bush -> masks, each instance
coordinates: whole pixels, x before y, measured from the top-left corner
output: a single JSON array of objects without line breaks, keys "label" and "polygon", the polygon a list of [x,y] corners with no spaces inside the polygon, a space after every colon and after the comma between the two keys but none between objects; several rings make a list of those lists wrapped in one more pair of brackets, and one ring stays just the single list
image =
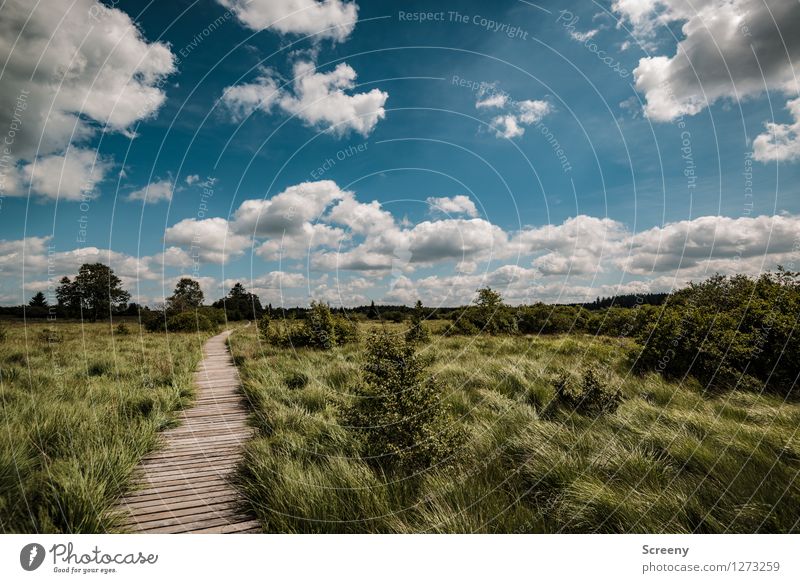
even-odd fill
[{"label": "bush", "polygon": [[365,363],[363,369],[364,385],[356,390],[357,402],[346,411],[347,422],[361,437],[363,456],[368,463],[390,472],[408,473],[425,470],[433,465],[446,460],[453,455],[460,436],[453,428],[439,388],[427,372],[430,361],[416,354],[414,346],[381,331],[368,339]]},{"label": "bush", "polygon": [[266,315],[259,321],[259,333],[263,341],[274,346],[299,348],[308,347],[326,350],[346,343],[357,342],[359,338],[358,324],[343,317],[334,317],[328,306],[320,302],[312,301],[311,306],[304,320],[300,321],[291,320],[273,321]]},{"label": "bush", "polygon": [[216,330],[216,325],[209,318],[202,314],[193,312],[183,312],[171,316],[167,321],[167,329],[171,332],[186,332],[209,331]]},{"label": "bush", "polygon": [[337,345],[341,345],[345,344],[358,342],[360,335],[357,322],[356,322],[344,317],[334,317],[334,323],[335,341]]},{"label": "bush", "polygon": [[305,320],[305,324],[308,334],[308,345],[316,348],[325,349],[329,349],[336,345],[335,321],[329,307],[322,302],[312,301]]},{"label": "bush", "polygon": [[128,335],[130,334],[130,330],[128,326],[124,323],[121,323],[116,326],[114,330],[114,334],[119,335]]},{"label": "bush", "polygon": [[555,402],[582,415],[595,416],[614,413],[622,402],[621,391],[609,389],[594,370],[588,369],[583,373],[580,383],[576,383],[575,376],[563,372],[555,382]]},{"label": "bush", "polygon": [[456,314],[456,318],[452,324],[443,329],[442,334],[446,336],[467,335],[476,335],[480,333],[480,329],[473,323],[468,314],[466,309]]},{"label": "bush", "polygon": [[643,347],[636,364],[638,370],[655,370],[670,378],[681,378],[689,373],[709,388],[720,389],[742,388],[760,390],[764,388],[788,397],[795,385],[800,369],[800,335],[796,334],[797,316],[800,311],[800,274],[779,269],[777,273],[764,274],[756,280],[740,275],[732,277],[715,276],[699,284],[694,284],[669,296],[662,312],[639,333],[639,340]]},{"label": "bush", "polygon": [[38,332],[37,337],[39,342],[43,344],[54,344],[63,342],[63,334],[55,329],[49,328],[44,328]]},{"label": "bush", "polygon": [[417,301],[411,317],[410,324],[405,337],[407,342],[414,343],[425,343],[429,341],[430,337],[430,333],[424,322],[424,309],[421,301]]}]

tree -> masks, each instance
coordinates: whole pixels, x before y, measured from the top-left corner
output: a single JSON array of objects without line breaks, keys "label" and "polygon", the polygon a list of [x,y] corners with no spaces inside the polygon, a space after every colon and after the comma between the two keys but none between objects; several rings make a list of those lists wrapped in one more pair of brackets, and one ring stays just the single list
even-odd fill
[{"label": "tree", "polygon": [[197,281],[189,278],[181,278],[176,285],[172,296],[167,299],[167,310],[174,312],[182,312],[196,309],[202,306],[204,298],[200,285]]},{"label": "tree", "polygon": [[378,311],[373,300],[371,303],[369,308],[367,312],[367,318],[371,320],[375,320],[380,318],[379,312]]},{"label": "tree", "polygon": [[69,277],[64,276],[60,281],[60,285],[56,288],[55,293],[57,300],[57,304],[60,312],[69,317],[79,317],[81,313],[81,304],[80,299],[75,282],[72,282]]},{"label": "tree", "polygon": [[40,291],[33,296],[29,302],[29,307],[41,307],[43,308],[48,306],[47,300],[44,294]]},{"label": "tree", "polygon": [[473,323],[484,332],[491,334],[504,333],[512,333],[517,331],[517,325],[515,316],[503,302],[501,294],[488,287],[477,290],[476,306],[476,312]]},{"label": "tree", "polygon": [[256,294],[249,293],[241,283],[237,282],[232,288],[227,296],[211,305],[214,307],[225,309],[227,320],[240,320],[244,319],[253,320],[260,318],[264,311],[259,298]]},{"label": "tree", "polygon": [[413,343],[422,343],[427,342],[430,338],[430,333],[428,329],[424,324],[425,314],[424,308],[422,302],[418,300],[412,313],[409,327],[406,333],[406,341]]},{"label": "tree", "polygon": [[130,298],[130,294],[121,287],[122,282],[119,277],[115,275],[112,269],[101,263],[83,264],[73,282],[66,277],[62,278],[61,284],[55,291],[59,302],[70,315],[87,316],[92,322],[101,317],[110,316],[113,311],[120,311],[125,309]]},{"label": "tree", "polygon": [[428,371],[430,360],[417,354],[413,345],[383,331],[369,337],[363,370],[364,386],[357,389],[358,400],[346,411],[347,423],[362,437],[363,458],[385,470],[406,473],[425,470],[434,464],[444,462],[452,456],[461,437],[449,420],[448,410],[442,398],[440,388]]}]

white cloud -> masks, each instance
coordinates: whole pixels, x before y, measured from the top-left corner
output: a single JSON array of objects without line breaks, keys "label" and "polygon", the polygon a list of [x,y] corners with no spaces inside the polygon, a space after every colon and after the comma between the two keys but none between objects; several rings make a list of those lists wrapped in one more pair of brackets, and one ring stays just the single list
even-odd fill
[{"label": "white cloud", "polygon": [[759,135],[753,141],[753,157],[760,162],[777,161],[792,161],[800,159],[800,98],[795,99],[788,101],[787,106],[793,119],[791,123],[781,124],[770,122],[766,123],[766,132]]},{"label": "white cloud", "polygon": [[200,261],[218,264],[222,264],[233,258],[240,256],[252,243],[252,238],[237,233],[231,229],[230,223],[226,219],[219,217],[199,220],[195,219],[185,219],[166,229],[164,238],[166,243],[177,245],[185,249],[189,249],[192,255],[197,255]]},{"label": "white cloud", "polygon": [[772,269],[779,263],[796,263],[798,250],[798,240],[797,235],[800,231],[800,217],[776,215],[738,218],[707,216],[668,224],[662,227],[656,227],[633,235],[625,244],[631,250],[619,261],[620,267],[631,273],[645,275],[670,272],[682,275],[700,275],[717,271],[727,274],[740,272],[745,273],[757,273],[765,269]]},{"label": "white cloud", "polygon": [[96,196],[95,188],[97,184],[103,181],[112,164],[98,157],[96,151],[72,147],[64,154],[52,154],[42,157],[22,167],[22,171],[26,179],[30,184],[33,191],[46,198],[75,201]]},{"label": "white cloud", "polygon": [[508,101],[508,95],[501,93],[494,93],[484,97],[479,96],[479,98],[475,105],[477,109],[490,108],[501,108],[505,107]]},{"label": "white cloud", "polygon": [[77,0],[70,2],[33,3],[22,0],[8,0],[3,3],[0,23],[0,62],[4,62],[2,83],[0,87],[0,127],[9,128],[17,115],[19,125],[11,149],[15,158],[23,160],[63,151],[69,143],[88,138],[100,125],[116,131],[125,131],[135,122],[153,115],[164,101],[165,95],[159,84],[161,79],[175,70],[173,56],[166,44],[147,42],[136,25],[125,12],[92,0]]},{"label": "white cloud", "polygon": [[505,93],[498,90],[495,84],[487,84],[481,86],[478,92],[478,99],[475,105],[477,109],[499,110],[498,114],[493,117],[489,123],[497,137],[511,139],[524,135],[525,131],[524,126],[532,125],[537,123],[553,110],[551,104],[544,100],[525,100],[519,101],[513,100]]},{"label": "white cloud", "polygon": [[454,215],[463,214],[473,218],[478,216],[478,211],[472,200],[467,195],[457,195],[453,197],[429,197],[425,200],[432,208],[433,210],[443,212],[450,215]]},{"label": "white cloud", "polygon": [[572,30],[569,33],[570,37],[574,40],[582,43],[593,38],[599,31],[599,29],[593,29],[583,32]]},{"label": "white cloud", "polygon": [[252,82],[225,88],[221,101],[227,108],[233,121],[239,122],[245,119],[257,111],[265,113],[271,113],[273,107],[282,95],[282,91],[278,82],[274,77],[275,73],[271,70],[267,70]]},{"label": "white cloud", "polygon": [[609,218],[601,218],[579,215],[564,221],[561,225],[548,225],[519,232],[511,239],[511,247],[516,254],[523,256],[537,255],[532,264],[544,275],[589,274],[603,269],[602,264],[604,259],[617,256],[628,233],[622,223]]},{"label": "white cloud", "polygon": [[491,120],[491,125],[494,129],[497,136],[510,139],[524,135],[525,129],[521,126],[517,117],[513,115],[506,115],[502,116],[497,116]]},{"label": "white cloud", "polygon": [[352,197],[352,193],[341,190],[335,182],[330,180],[314,181],[291,186],[271,198],[261,200],[253,199],[244,201],[233,215],[236,232],[251,234],[255,233],[258,236],[275,236],[300,232],[305,224],[318,219],[332,202],[348,197]]},{"label": "white cloud", "polygon": [[190,175],[186,176],[185,181],[188,186],[190,186],[198,182],[199,182],[200,178],[198,174],[192,174],[194,175]]},{"label": "white cloud", "polygon": [[642,58],[634,72],[637,89],[646,96],[645,112],[655,121],[668,121],[683,115],[694,115],[720,99],[738,100],[758,95],[767,90],[776,90],[796,95],[800,89],[795,76],[795,68],[800,60],[800,11],[795,0],[776,0],[768,4],[761,0],[700,0],[692,3],[682,0],[617,0],[612,7],[632,24],[636,35],[644,39],[653,38],[664,25],[681,22],[682,37],[673,56],[656,55]]},{"label": "white cloud", "polygon": [[323,1],[311,0],[217,0],[220,4],[232,10],[244,25],[254,30],[262,30],[269,29],[282,34],[313,35],[318,39],[327,38],[342,42],[349,36],[356,24],[358,9],[356,3],[339,0],[327,0]]},{"label": "white cloud", "polygon": [[149,184],[145,187],[131,192],[127,197],[127,201],[142,201],[153,204],[163,201],[170,201],[173,195],[174,185],[171,179],[164,179]]},{"label": "white cloud", "polygon": [[319,73],[312,61],[299,61],[294,64],[294,78],[290,88],[281,88],[273,73],[267,71],[253,82],[226,88],[221,100],[230,111],[233,119],[238,122],[257,110],[269,113],[276,107],[302,120],[309,126],[341,136],[353,131],[366,137],[372,132],[379,120],[385,117],[384,106],[389,94],[376,88],[364,93],[346,93],[355,87],[356,71],[345,63],[338,64],[333,71]]}]

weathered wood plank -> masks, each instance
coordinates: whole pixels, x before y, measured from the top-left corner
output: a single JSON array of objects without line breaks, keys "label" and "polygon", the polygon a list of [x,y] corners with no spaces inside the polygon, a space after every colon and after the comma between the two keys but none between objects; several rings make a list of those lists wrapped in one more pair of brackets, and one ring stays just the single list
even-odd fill
[{"label": "weathered wood plank", "polygon": [[194,406],[177,414],[180,426],[165,431],[162,435],[164,447],[143,459],[138,470],[140,488],[121,500],[119,509],[127,513],[126,528],[139,532],[247,533],[260,531],[259,523],[243,511],[240,497],[230,480],[240,459],[242,444],[253,435],[247,424],[248,414],[239,391],[240,379],[225,341],[230,332],[225,332],[209,340],[204,347],[204,357],[194,376],[196,399]]}]

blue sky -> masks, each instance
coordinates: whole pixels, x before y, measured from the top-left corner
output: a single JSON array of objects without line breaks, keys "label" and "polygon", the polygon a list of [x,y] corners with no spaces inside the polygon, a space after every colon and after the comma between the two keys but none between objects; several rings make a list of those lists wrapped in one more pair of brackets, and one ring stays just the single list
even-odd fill
[{"label": "blue sky", "polygon": [[315,297],[346,306],[370,301],[453,305],[469,300],[477,286],[493,285],[511,301],[575,301],[616,293],[666,290],[715,273],[753,273],[796,262],[799,203],[800,103],[794,66],[800,57],[800,9],[793,0],[764,4],[755,0],[680,2],[671,0],[557,3],[501,2],[352,2],[207,0],[154,3],[77,1],[55,10],[15,0],[2,5],[0,127],[6,139],[0,212],[0,302],[17,304],[88,260],[110,263],[139,302],[161,302],[182,274],[200,279],[207,297],[214,300],[239,279],[272,304],[300,305]]}]

